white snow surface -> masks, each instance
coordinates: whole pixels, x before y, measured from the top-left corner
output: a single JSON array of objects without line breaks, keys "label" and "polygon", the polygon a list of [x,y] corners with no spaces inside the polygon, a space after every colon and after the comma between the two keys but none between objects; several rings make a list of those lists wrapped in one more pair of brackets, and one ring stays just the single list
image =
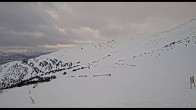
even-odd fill
[{"label": "white snow surface", "polygon": [[[62,71],[54,73],[57,77],[56,79],[47,82],[19,87],[1,90],[0,95],[0,107],[50,107],[97,108],[119,108],[137,108],[148,107],[152,108],[156,107],[161,108],[190,108],[196,107],[196,87],[190,89],[189,76],[196,76],[196,20],[191,20],[191,21],[164,32],[158,34],[146,40],[113,40],[102,43],[97,43],[75,47],[69,50],[63,50],[46,55],[41,56],[34,59],[30,59],[27,63],[34,62],[34,66],[46,72],[50,71],[39,66],[39,62],[44,61],[49,61],[49,59],[58,59],[58,61],[75,63],[80,61],[80,67],[88,65],[91,69],[81,69],[77,71],[66,70],[67,74],[62,76]],[[28,73],[23,79],[27,79],[38,74],[34,73],[31,75],[33,70],[30,66],[23,64],[19,61],[14,61],[0,66],[0,77],[1,79],[8,69],[17,63],[29,68]],[[51,69],[55,70],[54,65]],[[34,61],[38,59],[38,63]]]}]

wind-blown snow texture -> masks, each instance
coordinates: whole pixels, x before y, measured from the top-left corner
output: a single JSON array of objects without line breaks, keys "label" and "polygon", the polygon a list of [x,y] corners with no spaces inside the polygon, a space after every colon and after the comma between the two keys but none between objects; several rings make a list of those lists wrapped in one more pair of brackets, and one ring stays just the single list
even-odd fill
[{"label": "wind-blown snow texture", "polygon": [[115,40],[108,41],[104,43],[97,43],[75,47],[69,50],[63,50],[27,60],[11,62],[0,66],[0,89],[0,107],[96,107],[175,107],[196,107],[196,87],[191,89],[190,90],[189,78],[191,75],[196,76],[196,22],[194,19],[187,22],[172,29],[155,35],[154,37],[144,41],[134,40],[123,40],[119,41]]}]

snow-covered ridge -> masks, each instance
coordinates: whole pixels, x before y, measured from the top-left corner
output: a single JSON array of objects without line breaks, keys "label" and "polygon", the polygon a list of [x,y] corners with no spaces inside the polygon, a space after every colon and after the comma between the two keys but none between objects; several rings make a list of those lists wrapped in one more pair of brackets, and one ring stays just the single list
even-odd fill
[{"label": "snow-covered ridge", "polygon": [[[28,97],[17,104],[15,100],[10,101],[13,105],[18,106],[22,105],[26,106],[41,107],[45,106],[50,107],[196,107],[196,94],[195,88],[190,89],[189,80],[189,75],[196,75],[196,70],[195,68],[196,62],[195,58],[196,54],[196,20],[191,20],[172,29],[158,34],[152,38],[141,42],[112,40],[101,43],[95,43],[75,47],[69,50],[63,50],[27,60],[11,62],[0,66],[1,84],[1,95],[9,97],[9,94],[20,93],[24,93],[23,97]],[[6,106],[9,101],[4,101],[7,97],[3,97],[0,101],[0,106]],[[13,99],[17,100],[22,97],[17,96]],[[7,89],[11,87],[15,87],[12,89]],[[50,82],[48,83],[41,83],[43,82]]]},{"label": "snow-covered ridge", "polygon": [[[84,45],[75,47],[69,50],[63,50],[38,57],[32,59],[20,61],[13,62],[0,66],[1,78],[1,89],[5,88],[14,87],[19,83],[30,78],[45,77],[49,81],[51,76],[52,79],[56,79],[56,77],[61,77],[61,75],[65,75],[68,73],[77,71],[81,69],[89,69],[93,67],[95,68],[100,62],[107,58],[112,56],[114,54],[119,55],[123,51],[129,51],[131,47],[124,47],[123,42],[120,42],[113,40],[102,43],[93,43],[89,45]],[[149,40],[139,43],[133,54],[128,57],[123,58],[122,54],[121,57],[122,59],[117,60],[115,64],[122,61],[127,60],[131,61],[137,58],[148,55],[158,57],[165,51],[167,51],[183,45],[186,46],[192,45],[196,43],[196,38],[195,34],[196,30],[196,22],[194,19],[189,21],[170,30],[163,32],[159,35],[154,37],[152,40]],[[23,77],[17,77],[20,73]],[[128,64],[133,66],[135,64]],[[25,73],[20,71],[24,71],[25,69]],[[116,44],[118,43],[123,43],[121,44]],[[21,68],[18,68],[18,64],[19,66]]]},{"label": "snow-covered ridge", "polygon": [[[23,85],[27,85],[33,83],[35,78],[38,81],[35,83],[48,81],[51,79],[56,79],[56,77],[60,77],[61,75],[65,75],[68,73],[88,68],[89,69],[94,66],[96,66],[95,64],[104,59],[110,56],[110,54],[109,53],[113,51],[116,43],[114,40],[110,40],[112,41],[107,41],[106,43],[102,43],[96,44],[94,43],[90,45],[78,46],[70,50],[64,50],[52,53],[38,57],[27,60],[18,61],[12,62],[5,64],[0,67],[0,71],[2,75],[1,84],[1,89],[10,88]],[[18,77],[19,74],[23,75],[21,76],[23,77]],[[25,73],[20,71],[25,70]],[[17,68],[19,64],[20,68]]]}]

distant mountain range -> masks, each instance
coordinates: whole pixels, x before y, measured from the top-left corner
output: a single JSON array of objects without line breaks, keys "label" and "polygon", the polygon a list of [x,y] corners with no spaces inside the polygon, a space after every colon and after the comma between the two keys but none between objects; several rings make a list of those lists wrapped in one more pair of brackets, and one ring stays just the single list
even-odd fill
[{"label": "distant mountain range", "polygon": [[44,52],[40,51],[34,51],[20,52],[16,53],[18,52],[4,52],[0,51],[0,65],[10,62],[20,60],[26,60],[37,57],[41,55],[43,55],[51,53],[52,52],[48,52],[42,51]]}]

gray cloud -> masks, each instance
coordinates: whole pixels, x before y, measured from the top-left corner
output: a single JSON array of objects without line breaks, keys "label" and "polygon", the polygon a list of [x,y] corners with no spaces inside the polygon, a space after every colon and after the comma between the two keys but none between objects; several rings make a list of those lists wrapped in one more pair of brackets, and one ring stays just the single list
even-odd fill
[{"label": "gray cloud", "polygon": [[79,2],[75,3],[69,2],[65,3],[56,3],[0,3],[0,47],[23,47],[21,48],[29,47],[39,47],[50,48],[66,47],[104,40],[126,37],[132,37],[136,38],[141,35],[145,34],[149,34],[161,31],[168,29],[185,22],[195,17],[196,3],[174,3],[169,3],[165,2],[161,3],[146,2],[142,3],[138,2],[122,3],[117,2],[91,3],[81,3]]}]

